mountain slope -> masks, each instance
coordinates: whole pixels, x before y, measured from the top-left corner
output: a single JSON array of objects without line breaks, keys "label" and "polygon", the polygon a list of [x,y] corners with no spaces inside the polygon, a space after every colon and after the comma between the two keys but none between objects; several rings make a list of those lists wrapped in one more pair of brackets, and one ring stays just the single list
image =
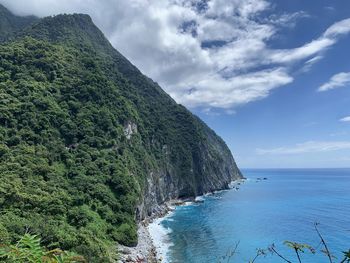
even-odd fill
[{"label": "mountain slope", "polygon": [[22,17],[13,15],[13,14],[0,4],[0,42],[12,37],[14,33],[19,31],[33,23],[39,19],[33,16]]},{"label": "mountain slope", "polygon": [[27,229],[44,236],[46,245],[75,251],[87,257],[90,262],[107,262],[113,259],[113,241],[132,246],[137,242],[135,222],[148,216],[163,202],[173,198],[194,196],[210,191],[226,188],[229,182],[242,177],[229,150],[220,137],[184,107],[178,104],[155,83],[144,75],[118,52],[110,44],[92,22],[90,16],[75,14],[44,18],[23,29],[12,33],[16,37],[0,45],[0,162],[0,175],[3,182],[0,186],[0,239],[4,242],[12,242]]}]

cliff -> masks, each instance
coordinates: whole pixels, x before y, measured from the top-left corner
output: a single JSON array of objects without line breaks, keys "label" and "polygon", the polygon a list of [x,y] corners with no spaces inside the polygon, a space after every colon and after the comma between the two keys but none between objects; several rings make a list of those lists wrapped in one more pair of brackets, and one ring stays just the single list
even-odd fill
[{"label": "cliff", "polygon": [[57,246],[83,254],[92,262],[111,262],[115,256],[111,250],[114,241],[131,246],[137,242],[136,221],[145,218],[153,213],[157,205],[174,198],[192,197],[208,192],[228,187],[229,182],[242,177],[230,151],[223,140],[203,122],[184,107],[178,104],[154,82],[145,76],[113,47],[87,15],[75,14],[28,20],[26,26],[14,27],[4,26],[11,37],[6,37],[0,47],[0,139],[0,175],[3,182],[0,187],[0,228],[3,233],[0,237],[4,243],[13,241],[29,227],[31,231],[43,235],[47,246]]}]

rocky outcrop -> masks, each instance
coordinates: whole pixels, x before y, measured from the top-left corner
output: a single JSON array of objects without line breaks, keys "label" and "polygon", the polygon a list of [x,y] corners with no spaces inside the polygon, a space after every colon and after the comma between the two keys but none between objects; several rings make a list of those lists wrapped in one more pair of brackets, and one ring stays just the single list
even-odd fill
[{"label": "rocky outcrop", "polygon": [[124,134],[128,140],[130,140],[132,135],[133,134],[137,133],[137,125],[134,123],[130,121],[129,121],[125,124],[124,129]]},{"label": "rocky outcrop", "polygon": [[157,254],[156,249],[151,241],[151,237],[146,225],[139,223],[138,228],[138,235],[139,239],[136,247],[130,247],[119,245],[118,250],[120,256],[118,262],[119,263],[124,263],[128,262],[131,263],[136,262],[134,263],[140,262],[157,263]]},{"label": "rocky outcrop", "polygon": [[204,126],[206,133],[206,140],[199,143],[197,151],[193,153],[191,166],[186,177],[182,177],[177,173],[176,164],[172,163],[169,157],[171,154],[171,147],[165,145],[163,148],[166,161],[162,167],[157,171],[151,172],[147,178],[147,182],[141,202],[137,208],[137,216],[138,220],[144,219],[154,214],[161,214],[161,205],[170,200],[179,199],[190,198],[217,190],[228,189],[230,182],[243,178],[243,177],[234,160],[230,151],[222,139],[215,134],[210,128]]}]

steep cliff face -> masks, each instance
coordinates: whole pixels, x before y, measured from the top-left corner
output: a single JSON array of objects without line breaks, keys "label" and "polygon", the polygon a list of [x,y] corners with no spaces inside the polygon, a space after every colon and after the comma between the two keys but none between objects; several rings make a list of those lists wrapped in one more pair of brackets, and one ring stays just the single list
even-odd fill
[{"label": "steep cliff face", "polygon": [[157,205],[174,198],[191,197],[215,190],[226,188],[231,181],[242,177],[230,151],[222,139],[204,123],[185,108],[177,103],[154,82],[145,76],[123,56],[114,49],[94,24],[89,16],[74,14],[43,18],[18,29],[7,28],[12,37],[0,45],[0,140],[0,173],[2,181],[0,188],[0,227],[9,239],[15,239],[29,226],[31,230],[46,237],[47,245],[58,244],[61,248],[73,250],[84,255],[92,262],[107,262],[111,260],[109,249],[114,241],[133,246],[137,241],[135,221],[151,215]]},{"label": "steep cliff face", "polygon": [[162,166],[158,170],[150,172],[141,202],[137,211],[137,216],[141,219],[158,212],[157,204],[160,205],[172,199],[193,197],[216,190],[227,189],[230,182],[243,178],[241,173],[236,164],[226,144],[211,130],[204,125],[206,139],[200,142],[196,151],[194,152],[186,175],[182,177],[178,176],[176,164],[172,163],[170,157],[171,151],[167,145],[163,145],[163,152],[166,159]]},{"label": "steep cliff face", "polygon": [[[57,43],[68,41],[74,45],[87,46],[110,61],[111,65],[115,67],[115,71],[121,74],[133,87],[134,91],[128,90],[122,93],[126,97],[130,97],[132,92],[146,99],[147,108],[139,108],[138,113],[143,120],[150,121],[150,125],[155,129],[163,129],[154,127],[165,122],[171,127],[163,127],[164,130],[168,129],[179,130],[186,128],[178,134],[189,142],[190,149],[186,151],[173,146],[169,141],[173,142],[179,140],[168,132],[158,131],[148,134],[148,143],[162,154],[161,160],[155,169],[148,171],[137,212],[138,219],[144,218],[152,213],[156,205],[175,198],[191,197],[215,190],[227,188],[230,182],[242,177],[230,151],[223,140],[219,137],[204,123],[182,106],[177,104],[154,82],[145,76],[123,56],[109,44],[101,32],[93,23],[88,15],[75,14],[70,16],[64,15],[45,18],[30,29],[18,34],[24,36],[29,36]],[[125,135],[129,141],[132,135],[137,129],[137,123],[126,121]],[[114,77],[116,82],[120,82],[120,75],[111,74],[110,77]],[[171,116],[175,111],[180,111],[180,118]],[[188,155],[190,158],[177,158],[182,154]],[[154,112],[158,111],[162,114],[150,115],[150,111]]]}]

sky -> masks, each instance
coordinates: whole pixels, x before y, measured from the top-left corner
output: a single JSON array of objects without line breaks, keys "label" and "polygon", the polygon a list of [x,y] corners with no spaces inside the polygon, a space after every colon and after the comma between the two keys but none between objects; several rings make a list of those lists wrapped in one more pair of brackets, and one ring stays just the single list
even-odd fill
[{"label": "sky", "polygon": [[239,167],[246,168],[315,168],[350,167],[350,0],[292,0],[106,0],[0,0],[2,4],[18,15],[35,15],[40,17],[62,13],[87,13],[115,47],[145,74],[154,80],[179,103],[184,105],[200,117],[225,140],[232,152]]}]

